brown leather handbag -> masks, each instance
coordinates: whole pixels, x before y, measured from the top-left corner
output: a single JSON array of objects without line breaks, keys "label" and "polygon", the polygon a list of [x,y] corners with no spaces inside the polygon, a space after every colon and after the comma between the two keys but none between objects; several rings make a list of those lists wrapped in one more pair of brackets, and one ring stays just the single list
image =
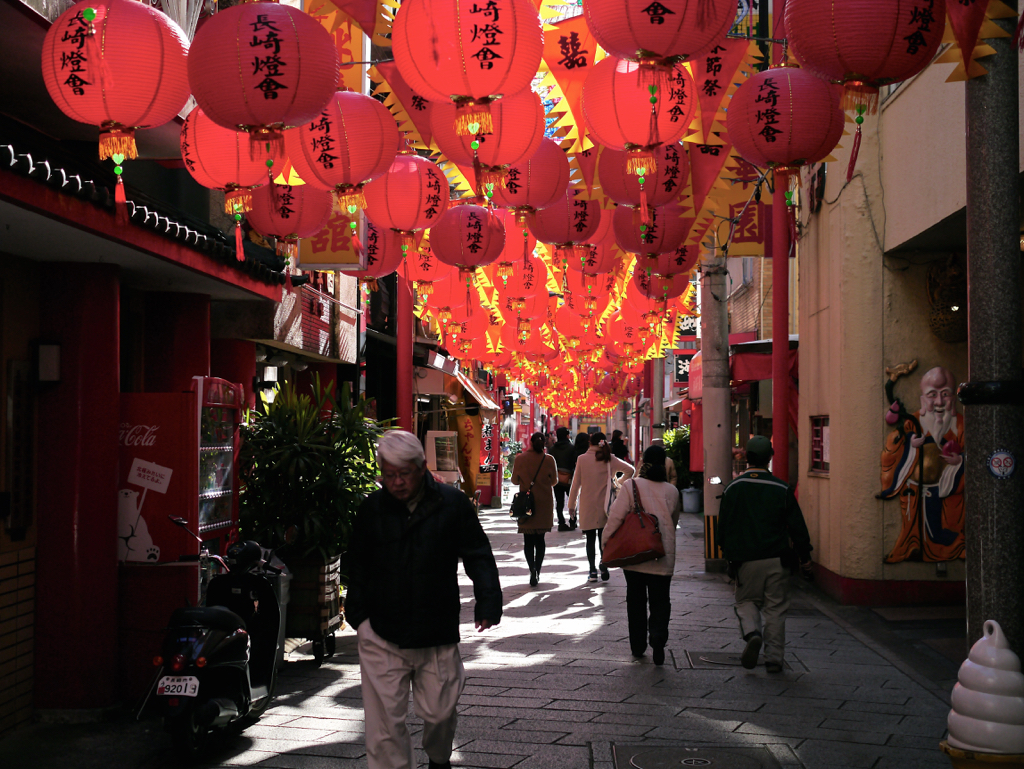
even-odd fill
[{"label": "brown leather handbag", "polygon": [[604,547],[601,566],[607,568],[634,565],[664,557],[665,551],[657,518],[644,510],[637,483],[633,480],[633,504],[620,527],[613,532]]}]

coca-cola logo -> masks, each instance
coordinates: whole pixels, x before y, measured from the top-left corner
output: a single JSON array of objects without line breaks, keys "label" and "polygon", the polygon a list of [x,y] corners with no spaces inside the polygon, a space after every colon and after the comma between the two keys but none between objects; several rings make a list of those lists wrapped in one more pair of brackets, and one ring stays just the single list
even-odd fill
[{"label": "coca-cola logo", "polygon": [[150,447],[156,444],[156,434],[160,425],[133,425],[129,423],[121,423],[119,431],[119,441],[120,445],[128,447]]}]

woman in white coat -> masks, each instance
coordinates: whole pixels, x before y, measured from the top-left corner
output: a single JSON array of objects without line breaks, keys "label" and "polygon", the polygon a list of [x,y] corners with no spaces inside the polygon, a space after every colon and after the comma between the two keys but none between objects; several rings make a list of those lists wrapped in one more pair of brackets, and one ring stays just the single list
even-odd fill
[{"label": "woman in white coat", "polygon": [[[580,526],[586,536],[586,550],[590,568],[588,582],[597,582],[598,572],[595,561],[597,546],[601,544],[601,534],[607,520],[608,510],[614,480],[620,473],[632,478],[634,470],[631,465],[613,456],[603,433],[598,432],[590,435],[590,447],[586,454],[578,456],[569,496],[570,519],[575,519],[578,509]],[[609,579],[608,569],[601,567],[601,577],[604,581]]]},{"label": "woman in white coat", "polygon": [[627,585],[627,613],[630,647],[634,657],[642,657],[648,646],[648,633],[654,664],[660,665],[664,663],[670,613],[669,589],[675,562],[675,532],[680,512],[680,498],[676,487],[666,481],[666,453],[663,447],[654,445],[645,450],[638,477],[624,483],[611,507],[603,537],[605,543],[614,535],[634,506],[634,484],[638,492],[643,509],[657,518],[666,556],[655,560],[623,567]]}]

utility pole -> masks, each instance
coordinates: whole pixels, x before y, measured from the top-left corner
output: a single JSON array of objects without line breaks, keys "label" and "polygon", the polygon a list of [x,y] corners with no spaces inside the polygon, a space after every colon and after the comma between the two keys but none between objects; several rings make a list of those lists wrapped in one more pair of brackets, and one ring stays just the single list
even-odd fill
[{"label": "utility pole", "polygon": [[664,431],[664,383],[665,357],[653,359],[652,370],[653,374],[651,402],[652,409],[651,414],[651,441],[662,438]]},{"label": "utility pole", "polygon": [[413,384],[414,320],[413,305],[414,301],[411,281],[398,274],[396,282],[396,412],[398,425],[401,429],[416,433],[413,423]]},{"label": "utility pole", "polygon": [[985,40],[996,52],[983,60],[989,74],[966,81],[967,164],[968,382],[960,385],[958,395],[965,408],[965,524],[968,616],[967,635],[968,646],[981,637],[985,620],[999,621],[1016,653],[1024,655],[1024,473],[1019,467],[1024,448],[1024,390],[1022,368],[1020,210],[1018,190],[1019,147],[1018,132],[1018,55],[1012,19],[996,20],[1011,36]]},{"label": "utility pole", "polygon": [[725,256],[718,250],[716,242],[705,261],[702,270],[701,311],[702,407],[703,419],[705,550],[705,571],[724,571],[726,566],[717,543],[717,525],[721,494],[732,477],[730,414],[731,393],[730,386],[729,361],[727,286],[728,273]]}]

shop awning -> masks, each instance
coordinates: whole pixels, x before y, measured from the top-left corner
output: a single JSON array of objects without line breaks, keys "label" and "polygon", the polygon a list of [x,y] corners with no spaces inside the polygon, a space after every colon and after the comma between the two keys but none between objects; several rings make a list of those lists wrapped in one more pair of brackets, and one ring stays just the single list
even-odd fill
[{"label": "shop awning", "polygon": [[664,402],[664,408],[671,409],[682,403],[684,399],[683,397],[677,397],[671,399]]},{"label": "shop awning", "polygon": [[482,412],[484,417],[492,420],[497,418],[499,407],[483,390],[480,385],[462,373],[461,369],[456,369],[455,375],[458,380],[477,402]]}]

